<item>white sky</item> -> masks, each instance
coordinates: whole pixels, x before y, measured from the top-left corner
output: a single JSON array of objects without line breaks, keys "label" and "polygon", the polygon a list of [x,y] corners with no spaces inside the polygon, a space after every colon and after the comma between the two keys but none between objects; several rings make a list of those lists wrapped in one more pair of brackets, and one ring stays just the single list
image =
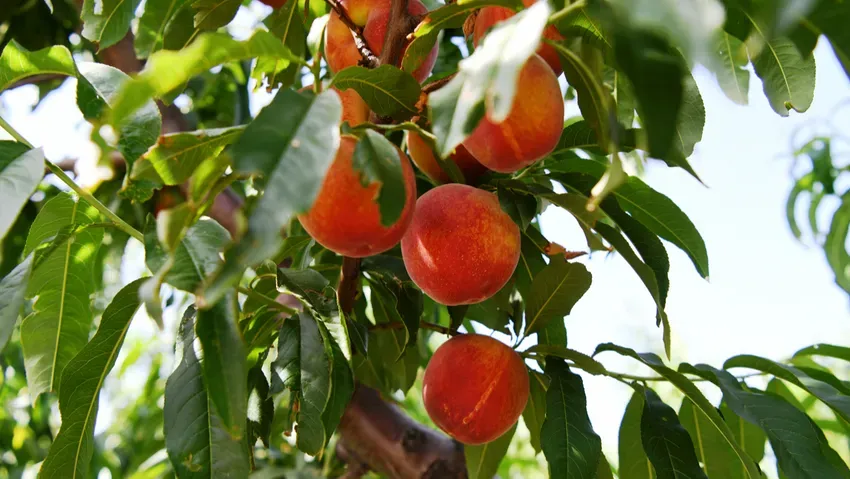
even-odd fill
[{"label": "white sky", "polygon": [[[671,263],[668,311],[673,331],[673,362],[707,362],[719,367],[725,359],[736,354],[749,353],[782,360],[801,347],[820,342],[849,343],[848,296],[836,286],[821,249],[801,244],[794,239],[785,221],[784,203],[792,184],[790,176],[790,138],[800,126],[831,119],[836,105],[850,96],[850,84],[825,41],[815,51],[818,66],[815,100],[807,114],[781,118],[770,109],[756,76],[751,77],[749,106],[741,107],[725,98],[708,71],[697,69],[696,76],[706,106],[707,118],[703,138],[690,162],[708,186],[704,187],[683,171],[651,163],[644,178],[648,184],[668,195],[687,213],[704,237],[710,257],[711,282],[701,279],[684,253],[668,246]],[[654,305],[641,282],[621,257],[598,254],[584,261],[593,275],[593,286],[567,319],[570,347],[590,354],[598,343],[611,342],[662,355],[661,330],[654,327]],[[35,112],[28,111],[36,99],[36,87],[22,87],[1,96],[0,111],[30,142],[44,146],[48,157],[55,160],[68,157],[93,159],[96,151],[88,140],[89,129],[75,105],[73,80],[68,82],[57,92],[49,96]],[[617,430],[630,390],[612,380],[585,376],[590,415],[596,431],[601,435],[607,456],[615,463]],[[570,214],[550,207],[541,219],[545,236],[575,251],[587,248],[582,234]],[[625,372],[645,372],[629,361],[608,352],[600,358],[610,369]],[[849,105],[832,126],[848,136]],[[244,8],[239,14],[248,25],[264,7],[252,7],[249,19]],[[256,96],[252,110],[256,112],[269,98],[261,93]],[[172,335],[170,330],[162,337],[164,350],[170,349]],[[153,331],[147,324],[137,326],[149,336]],[[715,391],[708,392],[713,400],[720,399]],[[775,478],[772,466],[767,473]]]}]

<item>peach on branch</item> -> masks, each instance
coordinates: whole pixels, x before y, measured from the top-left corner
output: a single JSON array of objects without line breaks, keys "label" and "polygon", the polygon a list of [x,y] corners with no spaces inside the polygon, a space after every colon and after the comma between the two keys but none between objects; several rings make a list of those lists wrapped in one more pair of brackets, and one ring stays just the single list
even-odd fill
[{"label": "peach on branch", "polygon": [[466,148],[478,161],[491,170],[504,173],[515,172],[545,157],[557,146],[563,126],[564,118],[564,107],[563,98],[557,78],[550,67],[535,53],[528,60],[521,69],[518,78],[517,93],[508,116],[502,121],[496,124],[487,113],[463,144]]},{"label": "peach on branch", "polygon": [[[376,55],[381,55],[385,38],[390,25],[390,0],[341,0],[340,3],[354,24],[363,28],[363,38],[368,48]],[[357,65],[363,58],[357,48],[353,34],[349,28],[336,12],[331,12],[326,31],[325,52],[327,63],[332,71],[337,72],[347,67]],[[420,67],[413,72],[413,76],[420,82],[428,77],[436,61],[439,46],[435,45]],[[408,13],[413,16],[422,16],[429,11],[420,0],[409,0],[408,7]]]},{"label": "peach on branch", "polygon": [[351,257],[366,257],[386,251],[399,242],[411,221],[416,199],[416,188],[413,170],[406,156],[399,150],[405,189],[405,204],[400,217],[396,222],[388,226],[382,224],[379,206],[376,201],[380,186],[377,182],[362,186],[360,172],[353,167],[353,154],[358,139],[347,135],[342,137],[339,149],[334,160],[327,173],[314,204],[305,214],[299,215],[299,220],[307,232],[321,245],[339,254]]},{"label": "peach on branch", "polygon": [[505,285],[513,274],[520,256],[520,229],[503,210],[495,194],[466,185],[446,184],[435,188],[422,195],[417,202],[411,223],[401,242],[403,259],[407,271],[413,281],[434,300],[445,305],[461,305],[478,303],[491,297]]},{"label": "peach on branch", "polygon": [[[433,180],[440,183],[447,183],[451,181],[447,173],[443,170],[438,162],[432,149],[420,135],[415,132],[408,132],[407,137],[407,144],[409,153],[412,160],[420,170]],[[463,174],[464,178],[467,182],[473,181],[488,170],[470,154],[463,145],[459,145],[449,159],[455,163]]]},{"label": "peach on branch", "polygon": [[515,351],[492,337],[474,334],[462,334],[454,337],[439,347],[431,358],[424,374],[423,383],[423,401],[427,412],[436,425],[459,442],[470,445],[483,444],[497,439],[515,424],[527,404],[529,392],[529,376],[523,360]]},{"label": "peach on branch", "polygon": [[[475,18],[472,36],[473,40],[473,44],[477,47],[481,40],[493,26],[513,16],[515,12],[509,8],[494,6],[490,6],[481,9]],[[547,62],[557,76],[563,71],[558,54],[555,48],[545,43],[541,43],[536,52]],[[564,39],[555,26],[551,25],[544,30],[543,34],[543,38],[555,41],[560,41]],[[531,6],[536,0],[523,0],[523,4],[527,7]]]}]

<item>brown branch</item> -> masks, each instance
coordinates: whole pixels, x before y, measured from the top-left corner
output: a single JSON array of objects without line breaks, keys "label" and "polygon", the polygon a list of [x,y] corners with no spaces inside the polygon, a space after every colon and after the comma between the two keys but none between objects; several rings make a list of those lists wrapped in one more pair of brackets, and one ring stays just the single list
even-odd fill
[{"label": "brown branch", "polygon": [[408,12],[409,0],[393,0],[391,6],[389,20],[380,57],[379,56],[380,64],[387,64],[397,66],[401,63],[402,57],[408,42],[407,37],[421,21],[421,17],[412,15]]},{"label": "brown branch", "polygon": [[422,91],[425,95],[433,92],[441,88],[447,84],[457,76],[457,71],[445,77],[427,84],[423,86]]},{"label": "brown branch", "polygon": [[348,317],[353,310],[355,301],[359,292],[359,281],[361,259],[357,258],[344,257],[341,269],[341,274],[338,289],[338,298],[341,311],[345,317]]},{"label": "brown branch", "polygon": [[344,7],[340,4],[338,0],[325,0],[332,10],[349,29],[351,32],[356,46],[362,58],[359,64],[368,68],[377,68],[380,64],[379,59],[369,47],[363,35],[363,28],[355,24],[348,14]]},{"label": "brown branch", "polygon": [[384,401],[376,390],[358,385],[338,427],[344,449],[370,466],[372,470],[396,479],[450,479],[467,477],[463,448],[461,444],[412,420],[399,408]]}]

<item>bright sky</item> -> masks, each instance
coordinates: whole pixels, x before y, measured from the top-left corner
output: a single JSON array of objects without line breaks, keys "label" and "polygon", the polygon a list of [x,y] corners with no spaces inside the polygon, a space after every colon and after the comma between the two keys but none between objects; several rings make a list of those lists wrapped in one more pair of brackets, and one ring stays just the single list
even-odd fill
[{"label": "bright sky", "polygon": [[[674,247],[668,248],[671,263],[668,311],[673,331],[673,362],[706,362],[719,367],[726,358],[744,352],[781,360],[802,347],[820,342],[849,343],[848,296],[836,286],[821,249],[800,244],[792,236],[785,219],[784,204],[792,183],[790,176],[790,137],[803,125],[831,119],[836,105],[850,96],[850,84],[825,41],[815,51],[818,67],[815,100],[807,114],[781,118],[770,109],[755,75],[751,78],[749,107],[737,106],[724,96],[709,73],[699,68],[695,74],[706,106],[707,118],[703,139],[689,161],[709,187],[704,187],[683,171],[651,163],[644,178],[648,184],[668,195],[687,213],[704,237],[710,257],[711,282],[700,279],[686,255]],[[599,343],[613,342],[639,350],[662,353],[661,330],[654,327],[654,305],[640,280],[621,257],[598,254],[584,261],[593,275],[593,285],[567,320],[570,347],[589,354]],[[36,145],[44,145],[48,157],[55,160],[67,157],[92,159],[96,153],[88,138],[89,127],[75,106],[74,82],[69,81],[57,92],[49,96],[35,112],[29,111],[37,96],[35,87],[23,87],[3,95],[0,110],[21,133]],[[630,390],[612,380],[585,376],[590,415],[596,431],[602,436],[607,457],[615,462],[617,430]],[[574,251],[586,248],[582,234],[570,214],[551,207],[542,217],[544,235]],[[601,358],[612,370],[645,373],[633,363],[606,352]],[[850,107],[843,110],[843,128],[836,117],[834,127],[846,134]],[[263,93],[255,97],[254,111],[269,100]],[[170,349],[171,330],[162,338],[164,349]],[[254,17],[245,19],[245,8],[239,14],[249,25]],[[153,333],[146,323],[139,332]],[[720,397],[712,390],[709,395],[714,401]],[[767,472],[775,478],[772,466]]]}]

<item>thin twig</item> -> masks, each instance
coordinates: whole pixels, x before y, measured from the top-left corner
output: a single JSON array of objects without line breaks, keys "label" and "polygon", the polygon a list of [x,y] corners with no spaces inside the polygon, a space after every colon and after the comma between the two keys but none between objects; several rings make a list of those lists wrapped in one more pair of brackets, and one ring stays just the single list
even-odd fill
[{"label": "thin twig", "polygon": [[454,79],[457,74],[457,71],[445,77],[427,84],[422,87],[422,93],[428,94],[441,88]]},{"label": "thin twig", "polygon": [[338,290],[338,298],[340,309],[344,316],[348,317],[353,310],[356,299],[359,292],[360,259],[345,256],[343,260]]},{"label": "thin twig", "polygon": [[[73,181],[61,168],[55,165],[45,158],[44,162],[47,169],[55,175],[64,183],[72,189],[79,197],[83,199],[114,223],[120,229],[144,244],[144,235],[127,223],[99,201]],[[0,126],[5,130],[17,141],[31,148],[35,147],[27,140],[4,119],[0,116]]]},{"label": "thin twig", "polygon": [[552,24],[556,23],[565,18],[576,11],[583,8],[587,6],[586,0],[579,0],[565,7],[565,8],[553,14],[549,17],[548,23]]},{"label": "thin twig", "polygon": [[380,64],[380,60],[369,47],[363,35],[363,28],[355,24],[348,14],[344,7],[340,4],[338,0],[325,0],[326,2],[337,15],[340,19],[350,30],[354,39],[355,44],[362,58],[361,65],[370,68],[377,68]]}]

